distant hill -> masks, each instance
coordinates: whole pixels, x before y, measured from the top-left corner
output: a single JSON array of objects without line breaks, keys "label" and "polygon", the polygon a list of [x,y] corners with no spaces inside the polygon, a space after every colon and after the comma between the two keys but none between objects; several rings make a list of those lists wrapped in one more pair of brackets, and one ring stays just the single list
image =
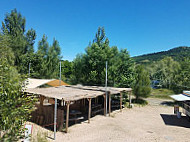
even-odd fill
[{"label": "distant hill", "polygon": [[178,47],[171,49],[167,51],[158,52],[149,54],[146,54],[138,56],[133,57],[133,58],[137,63],[141,63],[146,64],[154,61],[158,61],[162,59],[167,56],[169,56],[173,58],[174,60],[179,61],[183,59],[185,57],[190,57],[190,47],[182,46],[184,47]]}]

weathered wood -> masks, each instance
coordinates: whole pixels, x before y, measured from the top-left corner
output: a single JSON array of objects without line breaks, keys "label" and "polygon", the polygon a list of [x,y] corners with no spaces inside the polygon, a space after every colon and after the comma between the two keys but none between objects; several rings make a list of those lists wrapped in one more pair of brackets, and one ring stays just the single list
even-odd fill
[{"label": "weathered wood", "polygon": [[131,99],[132,91],[130,91],[129,94],[129,108],[131,108]]},{"label": "weathered wood", "polygon": [[89,101],[89,105],[88,118],[88,123],[90,123],[91,111],[91,98],[89,98],[88,101]]},{"label": "weathered wood", "polygon": [[40,94],[39,102],[40,100],[39,113],[41,116],[43,113],[43,104],[45,97],[41,95]]},{"label": "weathered wood", "polygon": [[66,102],[67,108],[66,121],[66,134],[68,131],[69,119],[69,108],[70,102],[68,102],[70,101]]},{"label": "weathered wood", "polygon": [[45,98],[44,96],[40,95],[40,100],[39,98],[40,102],[40,105],[43,106],[43,102]]},{"label": "weathered wood", "polygon": [[120,111],[122,111],[122,92],[120,92]]},{"label": "weathered wood", "polygon": [[98,113],[103,111],[104,109],[102,107],[101,109],[97,109],[99,110],[92,111],[92,115],[96,115]]},{"label": "weathered wood", "polygon": [[109,116],[111,116],[111,94],[109,92],[108,96],[109,94]]},{"label": "weathered wood", "polygon": [[122,91],[124,91],[128,92],[132,90],[131,88],[122,88],[106,87],[108,88],[97,86],[75,86],[71,85],[73,86],[62,86],[58,87],[40,88],[32,88],[26,89],[25,93],[26,92],[27,92],[31,94],[42,95],[49,98],[56,98],[60,100],[69,101],[76,101],[85,98],[95,98],[99,96],[101,96],[107,91],[111,93],[112,94],[116,94]]},{"label": "weathered wood", "polygon": [[106,94],[103,95],[104,99],[104,114],[106,117],[106,95],[105,97]]},{"label": "weathered wood", "polygon": [[58,129],[60,132],[63,128],[64,120],[64,110],[62,109],[58,109],[58,114],[57,119]]}]

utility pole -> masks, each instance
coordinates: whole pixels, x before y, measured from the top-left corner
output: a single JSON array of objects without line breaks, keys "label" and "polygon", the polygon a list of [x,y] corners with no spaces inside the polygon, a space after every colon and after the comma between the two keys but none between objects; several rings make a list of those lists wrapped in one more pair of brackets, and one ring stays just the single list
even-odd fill
[{"label": "utility pole", "polygon": [[106,117],[107,115],[107,101],[108,97],[107,88],[107,66],[108,62],[106,60],[106,77],[105,84],[106,96]]}]

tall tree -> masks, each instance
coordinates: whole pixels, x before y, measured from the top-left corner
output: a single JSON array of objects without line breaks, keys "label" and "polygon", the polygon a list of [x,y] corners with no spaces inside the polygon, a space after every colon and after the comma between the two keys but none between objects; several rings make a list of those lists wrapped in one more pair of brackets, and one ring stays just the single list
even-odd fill
[{"label": "tall tree", "polygon": [[4,34],[8,34],[12,36],[16,37],[20,35],[23,35],[25,31],[25,25],[26,21],[24,17],[22,17],[21,13],[17,12],[17,10],[15,9],[13,10],[12,10],[10,14],[8,14],[10,13],[6,14],[5,20],[4,18],[4,22],[2,22],[2,29]]},{"label": "tall tree", "polygon": [[[12,60],[15,58],[6,58],[10,55],[14,55],[13,54],[11,50],[6,50],[8,51],[3,51],[3,56],[0,56],[0,109],[0,130],[1,134],[0,137],[0,141],[17,141],[23,133],[24,129],[24,124],[28,119],[32,110],[34,103],[35,100],[30,97],[29,97],[22,93],[23,85],[23,80],[18,72],[14,66],[12,66]],[[5,46],[7,43],[0,40],[0,48],[1,52],[3,47],[4,48],[10,49]]]},{"label": "tall tree", "polygon": [[189,90],[190,88],[190,80],[189,82],[190,74],[190,58],[184,58],[183,61],[180,62],[180,68],[178,72],[179,73],[176,73],[173,77],[172,88],[174,91],[174,92],[178,93],[182,93],[183,90]]},{"label": "tall tree", "polygon": [[34,51],[33,47],[36,36],[36,34],[35,30],[32,29],[27,32],[25,36],[25,29],[26,19],[15,9],[11,11],[11,13],[6,14],[4,21],[3,23],[2,21],[2,31],[3,35],[7,35],[11,37],[10,44],[11,44],[10,46],[12,49],[14,53],[15,57],[15,65],[18,66],[19,66],[18,71],[20,72],[22,62],[21,58],[23,58],[22,55],[25,55],[23,54],[34,52]]},{"label": "tall tree", "polygon": [[61,59],[61,49],[58,41],[54,39],[53,42],[52,46],[49,48],[47,58],[47,68],[46,73],[47,71],[47,77],[50,78],[58,78],[59,74],[59,62]]},{"label": "tall tree", "polygon": [[[72,77],[73,83],[80,83],[90,85],[104,85],[105,83],[105,64],[107,60],[108,62],[109,69],[108,74],[108,85],[113,86],[123,86],[127,87],[130,86],[131,81],[130,77],[132,73],[131,66],[133,66],[132,60],[131,60],[127,51],[123,50],[119,52],[117,47],[116,46],[110,47],[108,38],[106,38],[104,28],[99,27],[97,32],[92,44],[89,44],[85,51],[87,53],[79,55],[78,55],[74,61],[73,62],[73,75]],[[120,79],[122,78],[122,84],[120,80]],[[122,76],[121,78],[118,76]],[[120,71],[120,73],[117,72]]]},{"label": "tall tree", "polygon": [[137,65],[135,71],[136,69],[135,81],[133,87],[133,92],[136,97],[137,100],[141,97],[145,98],[148,97],[151,91],[150,84],[150,80],[148,72],[145,70],[143,66]]},{"label": "tall tree", "polygon": [[173,84],[173,79],[176,74],[178,74],[180,68],[180,64],[172,59],[171,57],[165,57],[165,58],[159,61],[153,63],[149,69],[151,69],[148,71],[151,71],[151,79],[156,80],[161,80],[162,84],[162,86],[167,88],[171,88],[172,82]]},{"label": "tall tree", "polygon": [[0,32],[0,58],[3,58],[7,60],[8,64],[9,64],[13,66],[14,65],[14,61],[15,57],[13,52],[12,51],[11,47],[9,46],[11,46],[10,41],[11,41],[10,36],[6,35],[2,35]]},{"label": "tall tree", "polygon": [[35,41],[36,37],[36,33],[35,30],[31,29],[27,31],[26,35],[27,43],[28,43],[27,46],[27,52],[32,53],[34,52],[34,46],[33,48]]}]

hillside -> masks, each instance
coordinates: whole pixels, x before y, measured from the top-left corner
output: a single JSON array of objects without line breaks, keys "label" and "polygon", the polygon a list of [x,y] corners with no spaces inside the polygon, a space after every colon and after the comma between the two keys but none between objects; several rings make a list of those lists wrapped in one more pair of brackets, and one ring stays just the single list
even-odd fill
[{"label": "hillside", "polygon": [[154,61],[158,61],[162,59],[167,56],[169,56],[173,58],[174,60],[179,61],[183,59],[185,57],[190,57],[190,47],[186,47],[184,46],[182,47],[178,47],[171,49],[167,51],[158,52],[149,54],[146,54],[138,56],[133,57],[134,60],[138,63],[145,63],[143,64],[149,63]]}]

